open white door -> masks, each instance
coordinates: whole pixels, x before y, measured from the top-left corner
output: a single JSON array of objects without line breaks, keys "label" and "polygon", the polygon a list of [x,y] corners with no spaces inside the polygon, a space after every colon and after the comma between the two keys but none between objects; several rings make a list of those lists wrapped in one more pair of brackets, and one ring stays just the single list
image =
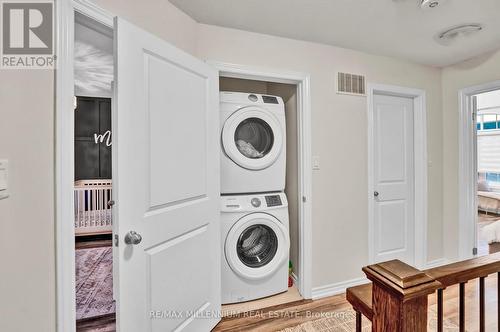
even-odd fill
[{"label": "open white door", "polygon": [[117,314],[117,327],[120,332],[171,331],[208,331],[216,325],[220,308],[220,246],[219,211],[218,74],[205,63],[119,18],[115,18],[115,95],[113,111],[113,166],[115,233],[115,254]]}]

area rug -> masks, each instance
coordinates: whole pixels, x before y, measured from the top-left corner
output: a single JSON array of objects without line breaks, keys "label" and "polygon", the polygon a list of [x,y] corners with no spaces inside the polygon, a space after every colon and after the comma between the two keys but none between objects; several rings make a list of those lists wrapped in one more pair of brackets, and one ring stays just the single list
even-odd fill
[{"label": "area rug", "polygon": [[[329,312],[327,317],[326,317],[306,322],[296,326],[287,328],[278,332],[348,332],[355,331],[355,325],[356,319],[354,310],[346,310],[344,311]],[[437,326],[436,314],[433,309],[429,310],[428,331],[437,331]],[[443,320],[443,330],[447,332],[459,331],[458,326],[449,320]],[[363,317],[362,331],[367,332],[371,331],[371,324],[367,319]]]},{"label": "area rug", "polygon": [[115,303],[113,299],[113,291],[112,268],[113,260],[111,247],[100,247],[98,248],[76,249],[76,316],[77,320],[115,313]]}]

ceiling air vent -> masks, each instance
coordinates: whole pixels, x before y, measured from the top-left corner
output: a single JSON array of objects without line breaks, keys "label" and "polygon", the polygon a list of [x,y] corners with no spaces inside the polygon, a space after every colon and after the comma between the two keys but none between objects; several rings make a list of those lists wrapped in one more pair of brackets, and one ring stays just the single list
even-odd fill
[{"label": "ceiling air vent", "polygon": [[347,94],[364,96],[366,95],[365,88],[365,77],[361,75],[357,75],[348,73],[339,72],[337,82],[337,93],[342,94]]}]

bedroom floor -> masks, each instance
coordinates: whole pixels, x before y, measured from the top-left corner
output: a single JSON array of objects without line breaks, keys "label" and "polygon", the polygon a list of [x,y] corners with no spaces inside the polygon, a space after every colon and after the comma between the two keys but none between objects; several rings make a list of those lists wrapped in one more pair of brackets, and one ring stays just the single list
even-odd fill
[{"label": "bedroom floor", "polygon": [[481,231],[483,227],[492,223],[496,221],[500,220],[500,215],[490,214],[486,214],[482,212],[478,212],[478,222],[477,227],[478,227],[477,231],[478,241],[477,249],[478,247],[478,256],[487,255],[489,254],[489,248],[488,244],[486,240],[483,236]]},{"label": "bedroom floor", "polygon": [[110,235],[88,238],[77,238],[75,245],[76,289],[76,307],[77,331],[95,331],[106,332],[115,330],[115,302],[113,299],[112,258],[112,244]]}]

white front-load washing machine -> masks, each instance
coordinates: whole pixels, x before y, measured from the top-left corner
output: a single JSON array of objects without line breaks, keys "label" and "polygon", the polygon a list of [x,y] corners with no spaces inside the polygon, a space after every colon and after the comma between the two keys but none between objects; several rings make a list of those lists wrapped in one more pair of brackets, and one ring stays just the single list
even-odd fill
[{"label": "white front-load washing machine", "polygon": [[268,194],[236,195],[221,196],[221,231],[222,253],[222,304],[242,302],[260,298],[283,292],[288,289],[288,267],[290,240],[289,231],[288,203],[284,193],[272,193]]},{"label": "white front-load washing machine", "polygon": [[221,145],[221,193],[226,194],[283,191],[285,187],[286,163],[286,131],[285,110],[282,98],[277,96],[235,92],[220,92],[220,101]]}]

